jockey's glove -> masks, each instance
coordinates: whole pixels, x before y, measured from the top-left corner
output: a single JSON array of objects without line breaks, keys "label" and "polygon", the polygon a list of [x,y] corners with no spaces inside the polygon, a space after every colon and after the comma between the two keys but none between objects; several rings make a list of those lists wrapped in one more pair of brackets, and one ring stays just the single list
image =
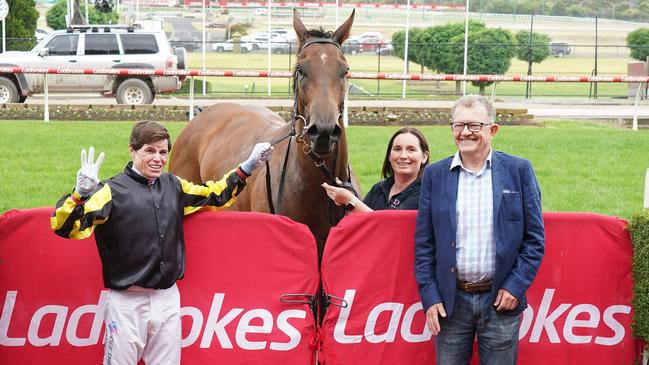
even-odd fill
[{"label": "jockey's glove", "polygon": [[87,158],[85,149],[81,149],[81,167],[77,173],[77,181],[75,191],[81,196],[88,196],[96,188],[99,183],[98,172],[104,159],[105,155],[102,151],[95,162],[94,160],[94,147],[90,146]]},{"label": "jockey's glove", "polygon": [[253,171],[263,163],[270,160],[273,148],[269,142],[265,142],[255,144],[250,155],[247,160],[243,162],[240,166],[241,170],[248,175],[251,175]]}]

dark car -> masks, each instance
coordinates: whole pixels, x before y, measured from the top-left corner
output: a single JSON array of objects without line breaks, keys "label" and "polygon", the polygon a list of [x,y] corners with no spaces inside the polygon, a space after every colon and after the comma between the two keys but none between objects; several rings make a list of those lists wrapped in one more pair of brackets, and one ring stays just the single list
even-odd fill
[{"label": "dark car", "polygon": [[342,48],[343,53],[351,55],[354,55],[360,52],[361,52],[361,44],[356,40],[352,39],[348,39],[343,43]]},{"label": "dark car", "polygon": [[174,40],[170,39],[169,42],[172,47],[181,47],[185,48],[187,52],[192,52],[203,49],[202,48],[202,42],[199,40]]},{"label": "dark car", "polygon": [[376,53],[385,56],[389,56],[393,54],[393,47],[391,43],[387,43],[383,44],[379,44],[377,50],[376,48]]},{"label": "dark car", "polygon": [[568,44],[569,43],[561,42],[554,42],[550,44],[550,48],[552,53],[554,57],[563,57],[571,54],[571,49]]}]

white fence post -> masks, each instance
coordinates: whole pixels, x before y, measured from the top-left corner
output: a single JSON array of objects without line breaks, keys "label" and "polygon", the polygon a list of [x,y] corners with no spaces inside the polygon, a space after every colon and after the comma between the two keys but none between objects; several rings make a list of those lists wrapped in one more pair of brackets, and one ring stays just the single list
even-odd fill
[{"label": "white fence post", "polygon": [[637,94],[635,100],[635,107],[633,116],[632,129],[632,130],[637,131],[638,129],[638,113],[639,101],[641,96],[641,92],[645,83],[641,83],[638,85],[638,89]]},{"label": "white fence post", "polygon": [[45,123],[50,121],[49,110],[49,100],[48,81],[48,73],[44,74],[44,119]]}]

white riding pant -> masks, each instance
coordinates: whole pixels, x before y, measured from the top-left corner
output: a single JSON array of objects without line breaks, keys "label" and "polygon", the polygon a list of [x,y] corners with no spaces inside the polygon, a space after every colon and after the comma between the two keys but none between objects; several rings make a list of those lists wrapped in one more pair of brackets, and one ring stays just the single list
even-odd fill
[{"label": "white riding pant", "polygon": [[179,365],[181,354],[181,335],[180,296],[176,284],[167,289],[156,290],[133,287],[126,290],[117,290],[109,289],[105,312],[105,329],[103,365],[136,365],[141,358],[148,365]]}]

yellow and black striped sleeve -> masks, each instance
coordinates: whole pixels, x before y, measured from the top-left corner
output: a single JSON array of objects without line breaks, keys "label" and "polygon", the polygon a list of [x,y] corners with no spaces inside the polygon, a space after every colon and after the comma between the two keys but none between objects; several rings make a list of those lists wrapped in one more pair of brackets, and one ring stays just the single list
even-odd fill
[{"label": "yellow and black striped sleeve", "polygon": [[53,231],[58,235],[65,238],[78,239],[83,239],[89,237],[92,233],[96,225],[103,224],[108,218],[112,204],[112,196],[110,186],[105,183],[102,187],[84,201],[75,193],[64,196],[57,202],[55,211],[50,218],[50,225]]},{"label": "yellow and black striped sleeve", "polygon": [[208,206],[216,208],[215,210],[219,210],[228,207],[233,204],[237,196],[246,185],[245,180],[239,177],[235,169],[225,174],[221,180],[217,181],[210,181],[200,184],[195,184],[176,176],[180,182],[183,196],[182,201],[184,209],[184,215],[191,214],[199,210],[204,206]]}]

